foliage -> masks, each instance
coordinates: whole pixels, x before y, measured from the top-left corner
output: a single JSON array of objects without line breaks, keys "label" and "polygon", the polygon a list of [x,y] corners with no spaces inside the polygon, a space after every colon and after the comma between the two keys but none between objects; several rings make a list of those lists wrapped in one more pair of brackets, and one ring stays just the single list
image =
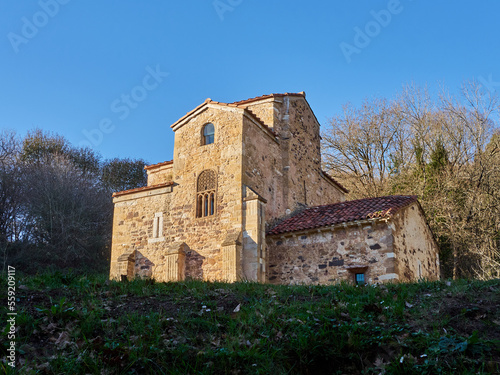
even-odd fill
[{"label": "foliage", "polygon": [[114,191],[121,191],[135,188],[147,185],[147,175],[144,169],[146,162],[141,159],[128,159],[130,158],[123,159],[113,158],[115,159],[106,160],[102,166],[102,176],[101,178],[105,186]]},{"label": "foliage", "polygon": [[[36,129],[31,131],[20,141],[13,132],[3,131],[0,135],[0,248],[4,269],[7,262],[13,266],[20,266],[25,272],[35,272],[40,268],[50,267],[59,268],[76,267],[82,270],[94,267],[104,270],[109,264],[109,255],[111,235],[112,209],[110,177],[104,178],[110,166],[121,166],[111,170],[114,181],[120,181],[134,187],[139,184],[145,184],[144,178],[143,161],[136,161],[115,159],[103,163],[100,156],[89,148],[75,148],[63,137]],[[132,179],[140,173],[140,178]]]},{"label": "foliage", "polygon": [[74,164],[66,159],[54,156],[50,161],[35,166],[31,165],[26,166],[23,181],[26,187],[25,202],[28,208],[24,217],[25,235],[29,237],[29,241],[37,246],[47,256],[51,258],[51,263],[59,266],[66,267],[80,263],[92,263],[106,258],[103,250],[109,237],[112,208],[108,191],[95,182],[95,177],[76,168]]},{"label": "foliage", "polygon": [[364,102],[358,109],[348,104],[342,114],[333,118],[329,128],[323,132],[323,151],[325,168],[351,191],[350,198],[398,194],[417,195],[440,246],[441,270],[444,277],[472,277],[486,279],[500,276],[500,245],[498,240],[500,231],[500,164],[498,136],[500,129],[498,120],[499,104],[496,96],[485,90],[475,81],[464,83],[459,96],[452,96],[444,91],[436,101],[423,89],[410,84],[392,101],[378,99]]},{"label": "foliage", "polygon": [[[316,286],[278,286],[250,283],[229,283],[190,281],[175,283],[153,283],[145,279],[124,283],[106,281],[105,276],[55,272],[29,277],[19,276],[18,301],[18,349],[17,370],[23,373],[85,373],[232,374],[336,374],[483,374],[500,370],[500,341],[499,310],[495,308],[500,301],[500,281],[423,282],[412,284],[391,284],[360,287],[344,284]],[[6,348],[3,344],[0,348],[4,356]]]},{"label": "foliage", "polygon": [[19,156],[20,160],[28,164],[40,165],[50,161],[52,158],[57,157],[68,160],[79,170],[85,173],[99,173],[99,163],[100,157],[92,150],[88,148],[78,148],[72,147],[70,143],[63,137],[59,135],[47,133],[40,129],[35,129],[28,132],[22,143],[22,149]]}]

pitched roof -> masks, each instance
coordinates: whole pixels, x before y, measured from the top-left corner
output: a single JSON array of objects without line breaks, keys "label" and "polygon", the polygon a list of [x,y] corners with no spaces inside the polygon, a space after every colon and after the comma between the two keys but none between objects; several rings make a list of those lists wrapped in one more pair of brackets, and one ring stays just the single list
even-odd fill
[{"label": "pitched roof", "polygon": [[144,169],[147,170],[152,169],[166,165],[173,164],[173,160],[169,160],[171,161],[166,161],[150,165],[145,166]]},{"label": "pitched roof", "polygon": [[214,101],[209,98],[207,98],[204,102],[189,112],[178,120],[173,124],[172,123],[171,128],[175,128],[179,124],[198,111],[205,107],[209,104],[229,107],[233,107],[238,108],[248,115],[251,118],[262,126],[271,136],[275,137],[278,135],[274,131],[257,116],[254,113],[244,106],[240,106],[233,103],[226,103]]},{"label": "pitched roof", "polygon": [[224,106],[240,108],[247,111],[251,116],[274,134],[268,125],[264,124],[264,122],[253,113],[249,111],[246,105],[252,102],[266,99],[276,97],[292,96],[305,97],[305,92],[301,92],[297,93],[288,93],[274,94],[264,95],[257,97],[229,103],[214,101],[212,99],[208,98],[201,104],[196,107],[192,110],[188,112],[174,123],[170,127],[174,128],[180,123],[196,112],[209,104],[214,104]]},{"label": "pitched roof", "polygon": [[141,187],[137,188],[113,193],[112,196],[115,197],[124,195],[143,191],[151,190],[155,189],[174,185],[174,181],[170,181],[170,182],[153,185],[149,186]]},{"label": "pitched roof", "polygon": [[247,104],[251,102],[268,99],[269,98],[277,97],[292,96],[298,96],[305,97],[305,92],[301,91],[303,92],[295,93],[277,93],[265,95],[260,96],[243,100],[238,101],[230,103],[228,104],[236,105],[240,105]]},{"label": "pitched roof", "polygon": [[311,207],[297,213],[279,223],[267,232],[268,235],[273,235],[328,226],[360,220],[376,218],[389,218],[401,209],[417,201],[417,196],[383,196],[385,197],[367,198],[326,205]]}]

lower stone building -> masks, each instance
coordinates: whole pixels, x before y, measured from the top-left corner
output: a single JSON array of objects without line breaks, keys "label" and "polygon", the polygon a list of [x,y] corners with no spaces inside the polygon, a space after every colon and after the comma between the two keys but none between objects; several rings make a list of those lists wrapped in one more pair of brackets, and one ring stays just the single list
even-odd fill
[{"label": "lower stone building", "polygon": [[115,193],[110,279],[153,278],[159,281],[174,281],[192,279],[233,281],[242,280],[276,283],[331,283],[343,280],[354,282],[408,281],[420,278],[434,279],[440,277],[437,247],[416,198],[400,196],[346,201],[346,189],[321,169],[320,126],[305,97],[305,92],[268,95],[231,103],[222,103],[208,99],[172,125],[175,135],[173,160],[144,167],[148,174],[147,186]]},{"label": "lower stone building", "polygon": [[267,232],[266,239],[269,255],[269,282],[278,284],[317,283],[324,284],[345,281],[356,283],[373,283],[389,281],[413,281],[421,279],[435,280],[439,278],[439,265],[438,250],[431,231],[426,222],[423,211],[415,196],[389,196],[356,200],[333,204],[307,208],[284,220]]}]

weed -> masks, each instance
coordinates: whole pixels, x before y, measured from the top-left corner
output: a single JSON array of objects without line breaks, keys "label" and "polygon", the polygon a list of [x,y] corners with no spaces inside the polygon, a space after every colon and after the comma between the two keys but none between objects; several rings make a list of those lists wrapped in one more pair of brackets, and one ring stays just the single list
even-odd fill
[{"label": "weed", "polygon": [[232,284],[217,282],[188,281],[176,283],[152,283],[146,280],[136,280],[125,283],[106,280],[106,275],[48,274],[20,278],[19,282],[27,287],[19,290],[18,341],[19,373],[112,373],[135,374],[140,373],[163,374],[330,374],[334,373],[395,374],[443,374],[490,373],[498,370],[500,328],[499,295],[500,281],[479,282],[475,281],[437,282],[422,281],[414,284],[390,284],[357,288],[347,284],[320,286],[276,286],[245,282]]},{"label": "weed", "polygon": [[70,303],[66,301],[66,297],[62,297],[58,303],[52,304],[52,298],[50,298],[52,306],[48,307],[50,308],[36,307],[36,310],[43,314],[44,314],[50,318],[67,320],[67,319],[76,317],[78,314],[74,307]]}]

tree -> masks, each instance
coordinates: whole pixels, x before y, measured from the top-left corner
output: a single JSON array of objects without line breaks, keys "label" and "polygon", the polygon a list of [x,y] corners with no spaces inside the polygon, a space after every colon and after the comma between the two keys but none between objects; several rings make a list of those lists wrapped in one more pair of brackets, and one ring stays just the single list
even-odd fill
[{"label": "tree", "polygon": [[113,158],[115,159],[106,160],[102,166],[101,178],[105,187],[113,191],[121,191],[144,186],[147,184],[147,175],[144,167],[147,163],[141,159],[123,159]]},{"label": "tree", "polygon": [[342,114],[333,118],[327,130],[322,133],[324,162],[326,169],[335,177],[343,181],[347,188],[353,192],[353,197],[377,196],[383,193],[387,188],[388,179],[393,175],[397,175],[407,168],[413,157],[408,140],[408,130],[403,126],[402,115],[396,103],[390,103],[383,99],[375,99],[371,101],[365,101],[358,110],[349,104],[344,106]]},{"label": "tree", "polygon": [[63,156],[69,160],[79,169],[85,173],[98,174],[100,169],[100,156],[94,151],[89,148],[75,148],[63,137],[59,135],[47,133],[40,129],[34,129],[27,134],[23,141],[20,156],[21,161],[28,164],[38,164],[46,162],[55,156]]},{"label": "tree", "polygon": [[30,164],[26,168],[22,183],[28,188],[24,197],[24,202],[27,208],[25,218],[25,230],[31,242],[36,245],[40,262],[53,264],[63,267],[102,264],[105,259],[105,255],[103,251],[109,244],[111,226],[112,204],[108,191],[101,186],[92,175],[77,168],[73,162],[64,156],[56,155],[41,164]]},{"label": "tree", "polygon": [[324,163],[326,168],[353,192],[351,196],[356,198],[387,194],[417,194],[439,244],[443,276],[449,277],[471,277],[490,278],[499,276],[500,253],[499,249],[500,219],[500,164],[498,138],[498,102],[495,96],[481,89],[477,82],[471,81],[463,84],[458,96],[444,92],[436,99],[432,99],[427,90],[408,84],[393,102],[381,99],[366,101],[358,108],[347,105],[342,114],[333,118],[327,130],[323,132]]},{"label": "tree", "polygon": [[80,268],[86,264],[88,268],[106,264],[106,253],[109,249],[112,214],[111,196],[100,179],[100,156],[89,149],[75,148],[61,136],[50,134],[35,128],[20,143],[12,133],[2,132],[0,139],[0,243],[2,247],[4,262],[9,258],[9,263],[21,265],[24,271],[34,270],[39,266],[75,267]]},{"label": "tree", "polygon": [[15,132],[4,130],[0,132],[0,251],[4,258],[3,269],[5,269],[5,262],[10,243],[18,240],[20,235],[20,229],[16,220],[21,210],[21,191],[19,163],[17,161],[19,153],[20,145]]}]

